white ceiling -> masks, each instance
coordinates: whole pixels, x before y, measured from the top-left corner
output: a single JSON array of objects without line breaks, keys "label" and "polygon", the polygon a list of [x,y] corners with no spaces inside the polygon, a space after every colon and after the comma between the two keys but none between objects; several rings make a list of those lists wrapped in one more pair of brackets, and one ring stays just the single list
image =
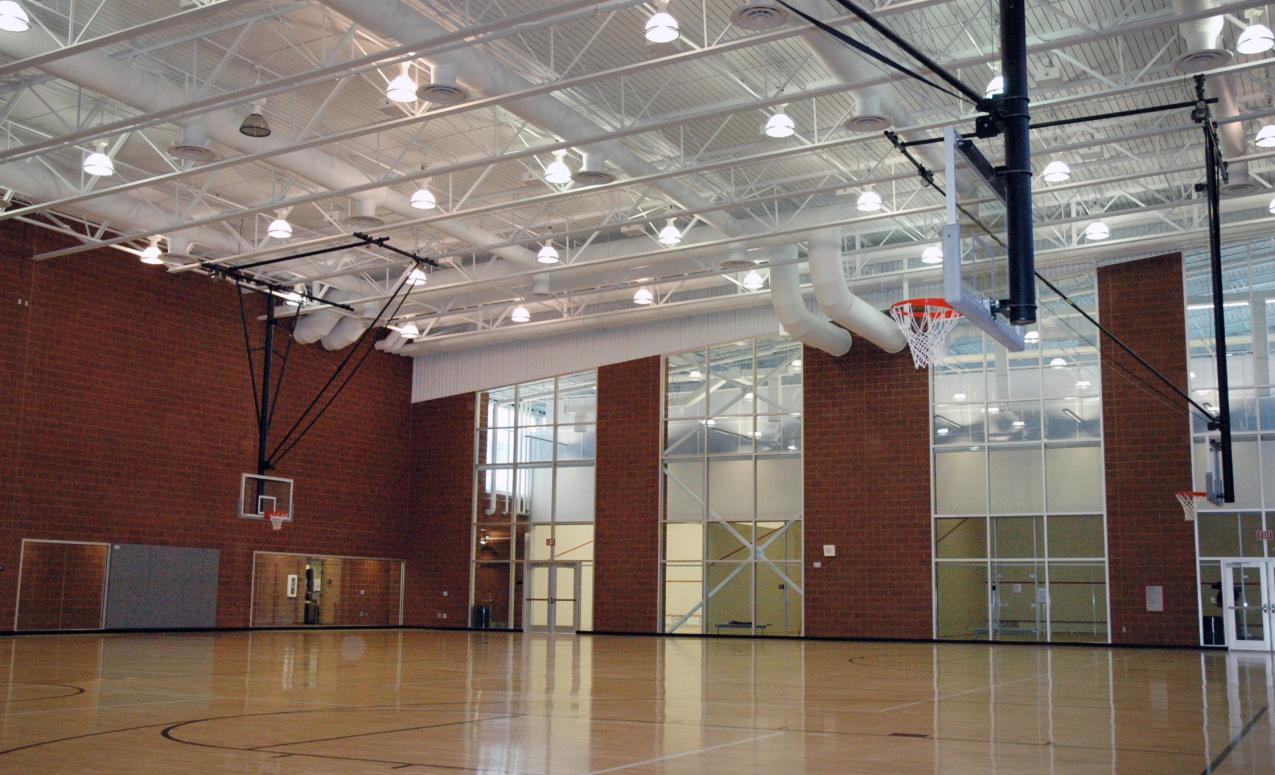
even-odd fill
[{"label": "white ceiling", "polygon": [[[803,24],[755,33],[730,24],[737,0],[671,0],[683,36],[671,45],[648,46],[641,32],[655,5],[631,0],[446,2],[403,0],[52,1],[23,3],[34,23],[27,33],[0,33],[0,61],[12,62],[42,44],[48,55],[33,66],[0,66],[0,114],[7,140],[0,157],[0,182],[19,202],[3,214],[76,234],[86,250],[109,243],[136,252],[150,235],[195,237],[202,258],[238,265],[348,241],[354,199],[371,197],[384,224],[369,231],[444,264],[397,311],[394,327],[411,319],[426,335],[396,351],[411,354],[765,304],[768,293],[741,289],[742,274],[720,264],[739,248],[763,263],[771,246],[801,241],[813,226],[843,224],[851,284],[883,301],[936,280],[935,270],[918,262],[922,246],[936,241],[942,206],[879,133],[852,134],[843,124],[874,90],[907,137],[934,137],[946,124],[972,130],[971,107],[887,70]],[[1032,136],[1037,174],[1051,158],[1067,158],[1075,174],[1065,186],[1035,185],[1040,262],[1096,261],[1158,246],[1197,244],[1203,235],[1201,134],[1186,109],[1036,131]],[[1168,2],[1063,0],[1028,3],[1033,121],[1043,122],[1190,100],[1194,85],[1173,63],[1185,50],[1178,22],[1221,14],[1223,47],[1232,48],[1251,2],[1220,2],[1182,17]],[[996,70],[996,4],[977,0],[877,0],[879,18],[980,90]],[[1225,201],[1228,238],[1268,228],[1272,155],[1250,141],[1274,112],[1270,53],[1237,57],[1211,72],[1237,96],[1252,192]],[[364,318],[373,314],[410,265],[402,256],[367,248],[278,263],[253,270],[266,279],[323,295],[336,287]],[[382,90],[405,58],[419,81],[429,80],[428,60],[455,59],[485,73],[458,71],[460,83],[511,84],[515,94],[478,92],[460,106],[386,105]],[[551,187],[540,176],[559,146],[575,170],[585,148],[609,148],[614,183],[599,188]],[[219,162],[206,171],[166,153],[183,135],[178,123],[207,123]],[[237,121],[262,94],[273,133],[268,142],[215,134],[216,114]],[[98,135],[112,143],[117,175],[96,181],[79,173],[80,161]],[[764,139],[759,128],[778,104],[786,104],[799,129],[793,139]],[[855,210],[854,197],[868,182],[886,198],[886,212],[868,216]],[[412,212],[404,204],[423,178],[435,193],[441,209]],[[546,272],[530,259],[551,232],[565,261]],[[1098,213],[1114,228],[1111,242],[1088,246],[1079,234]],[[265,236],[278,207],[289,207],[294,237],[282,244]],[[660,246],[653,236],[671,214],[687,233],[676,250]],[[137,77],[132,89],[100,88],[110,66]],[[824,20],[847,19],[836,3],[811,0],[801,3]],[[841,28],[882,51],[898,53],[861,23]],[[238,159],[259,149],[289,150],[302,142],[310,155]],[[631,293],[642,284],[655,287],[658,305],[632,306]],[[158,111],[156,78],[181,91]],[[353,23],[343,12],[391,17],[393,24]],[[530,308],[532,323],[513,323],[508,314],[520,302]]]}]

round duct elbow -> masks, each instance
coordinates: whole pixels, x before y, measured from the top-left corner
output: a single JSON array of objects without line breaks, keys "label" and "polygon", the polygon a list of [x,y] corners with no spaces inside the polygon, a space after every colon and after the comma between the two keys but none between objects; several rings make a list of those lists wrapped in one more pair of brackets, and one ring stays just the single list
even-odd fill
[{"label": "round duct elbow", "polygon": [[394,352],[396,346],[400,345],[403,339],[402,335],[397,331],[391,329],[386,336],[377,341],[374,345],[375,349],[386,352]]},{"label": "round duct elbow", "polygon": [[339,350],[354,344],[367,329],[369,325],[368,321],[353,317],[342,317],[327,335],[322,338],[321,342],[324,348],[331,351]]},{"label": "round duct elbow", "polygon": [[795,245],[778,248],[771,262],[770,276],[772,304],[778,321],[789,335],[801,342],[835,356],[845,355],[851,349],[852,341],[850,333],[811,311],[806,305],[800,290],[798,269],[796,261],[797,252]]},{"label": "round duct elbow", "polygon": [[293,333],[294,340],[300,344],[312,344],[319,341],[329,334],[341,319],[341,315],[337,310],[328,308],[304,314],[296,324]]},{"label": "round duct elbow", "polygon": [[199,124],[192,124],[184,127],[182,133],[182,139],[169,147],[168,151],[171,156],[178,159],[200,163],[216,160],[217,154],[209,147],[205,128]]}]

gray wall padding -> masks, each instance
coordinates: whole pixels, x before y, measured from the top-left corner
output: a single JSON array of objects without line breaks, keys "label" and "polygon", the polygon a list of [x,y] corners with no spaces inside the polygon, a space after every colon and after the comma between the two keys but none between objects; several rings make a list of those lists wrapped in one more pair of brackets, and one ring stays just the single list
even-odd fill
[{"label": "gray wall padding", "polygon": [[118,544],[112,544],[110,555],[106,612],[106,629],[169,628],[202,628],[215,626],[220,552],[216,549]]}]

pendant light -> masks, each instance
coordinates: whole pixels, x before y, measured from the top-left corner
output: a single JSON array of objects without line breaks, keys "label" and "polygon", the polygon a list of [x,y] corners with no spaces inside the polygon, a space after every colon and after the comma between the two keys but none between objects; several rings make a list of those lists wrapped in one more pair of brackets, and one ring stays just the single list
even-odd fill
[{"label": "pendant light", "polygon": [[409,273],[405,282],[408,286],[417,287],[425,285],[428,281],[428,276],[419,266],[413,268]]},{"label": "pendant light", "polygon": [[657,239],[660,244],[667,246],[674,246],[680,244],[682,240],[682,233],[676,226],[674,218],[669,218],[665,226],[659,231]]},{"label": "pendant light", "polygon": [[881,195],[869,189],[863,191],[858,197],[856,203],[856,209],[862,212],[876,212],[882,210],[883,204]]},{"label": "pendant light", "polygon": [[432,191],[423,185],[419,189],[414,192],[410,200],[410,206],[415,209],[422,210],[428,210],[435,209],[437,205],[436,198]]},{"label": "pendant light", "polygon": [[410,63],[405,62],[400,65],[400,74],[390,81],[385,90],[385,97],[394,103],[411,103],[416,101],[417,84],[410,75]]},{"label": "pendant light", "polygon": [[553,244],[552,237],[550,231],[550,236],[545,240],[537,255],[537,262],[543,264],[550,265],[559,263],[560,259],[559,253]]},{"label": "pendant light", "polygon": [[922,252],[921,263],[930,265],[937,264],[943,263],[943,253],[941,245],[934,244],[926,246]]},{"label": "pendant light", "polygon": [[413,340],[420,335],[419,329],[413,321],[409,321],[399,326],[398,330],[401,336]]},{"label": "pendant light", "polygon": [[633,297],[633,303],[637,305],[644,306],[650,305],[654,303],[654,297],[652,291],[648,288],[644,286],[636,290]]},{"label": "pendant light", "polygon": [[1260,129],[1255,138],[1254,144],[1263,148],[1275,148],[1275,124],[1267,124]]},{"label": "pendant light", "polygon": [[112,176],[115,170],[112,159],[106,153],[107,141],[100,140],[95,143],[96,150],[88,154],[83,161],[83,169],[86,174],[101,177]]},{"label": "pendant light", "polygon": [[567,151],[564,149],[560,149],[553,152],[554,160],[545,168],[544,175],[544,180],[548,183],[555,185],[563,185],[571,181],[572,177],[571,171],[565,162],[565,158]]},{"label": "pendant light", "polygon": [[741,284],[746,290],[755,292],[761,290],[765,285],[765,280],[760,273],[755,270],[750,270],[745,276]]},{"label": "pendant light", "polygon": [[1048,163],[1042,172],[1041,176],[1043,181],[1047,183],[1059,183],[1067,181],[1071,176],[1071,168],[1066,162],[1056,159]]},{"label": "pendant light", "polygon": [[531,317],[529,310],[524,305],[516,306],[511,313],[511,320],[516,323],[525,323],[530,321]]},{"label": "pendant light", "polygon": [[680,38],[680,26],[677,20],[668,10],[668,0],[662,0],[658,3],[657,10],[647,21],[644,28],[645,39],[650,44],[668,44]]},{"label": "pendant light", "polygon": [[1003,76],[998,74],[991,79],[985,88],[984,96],[989,99],[1004,93],[1004,80]]},{"label": "pendant light", "polygon": [[786,105],[780,105],[767,121],[763,128],[764,136],[771,138],[786,138],[795,135],[795,122],[786,112]]},{"label": "pendant light", "polygon": [[1263,53],[1275,47],[1275,35],[1270,28],[1259,21],[1262,15],[1261,9],[1249,9],[1245,14],[1249,24],[1239,36],[1236,43],[1236,51],[1241,54],[1251,55]]},{"label": "pendant light", "polygon": [[254,138],[262,138],[270,136],[272,132],[264,115],[264,101],[253,104],[250,114],[243,119],[239,131],[243,135]]},{"label": "pendant light", "polygon": [[1087,226],[1084,231],[1085,238],[1090,241],[1099,241],[1107,239],[1110,235],[1110,228],[1103,221],[1094,221]]},{"label": "pendant light", "polygon": [[158,245],[158,238],[151,238],[150,243],[146,248],[141,251],[139,258],[142,263],[150,265],[162,265],[161,251]]},{"label": "pendant light", "polygon": [[291,224],[287,220],[288,209],[284,208],[276,211],[276,217],[269,225],[267,229],[267,233],[271,238],[280,239],[286,239],[291,238],[293,232]]},{"label": "pendant light", "polygon": [[20,4],[14,0],[0,0],[0,31],[13,32],[26,32],[30,26],[29,17]]}]

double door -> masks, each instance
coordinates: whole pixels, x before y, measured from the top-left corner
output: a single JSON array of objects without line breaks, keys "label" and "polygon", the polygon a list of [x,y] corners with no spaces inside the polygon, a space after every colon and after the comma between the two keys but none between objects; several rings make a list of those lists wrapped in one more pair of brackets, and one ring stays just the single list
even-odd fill
[{"label": "double door", "polygon": [[580,621],[581,563],[556,561],[540,562],[532,561],[527,563],[526,569],[524,611],[524,630],[528,632],[572,633],[579,629]]},{"label": "double door", "polygon": [[1273,646],[1272,631],[1275,627],[1275,560],[1226,560],[1222,565],[1222,606],[1226,641],[1230,650],[1270,652]]}]

